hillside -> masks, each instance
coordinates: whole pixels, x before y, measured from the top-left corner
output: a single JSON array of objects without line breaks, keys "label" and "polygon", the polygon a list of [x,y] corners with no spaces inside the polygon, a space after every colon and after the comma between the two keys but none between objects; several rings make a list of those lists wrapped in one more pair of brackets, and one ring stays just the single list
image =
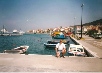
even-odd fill
[{"label": "hillside", "polygon": [[94,26],[98,25],[102,25],[102,19],[101,19],[91,22],[83,24],[84,26],[89,25],[94,25]]}]

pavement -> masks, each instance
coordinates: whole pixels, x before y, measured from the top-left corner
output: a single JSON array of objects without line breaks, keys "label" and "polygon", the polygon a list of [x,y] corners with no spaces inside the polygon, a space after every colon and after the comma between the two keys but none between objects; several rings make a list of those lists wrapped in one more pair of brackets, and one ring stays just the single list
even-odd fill
[{"label": "pavement", "polygon": [[93,57],[77,57],[73,56],[73,57],[71,56],[67,57],[69,56],[65,56],[65,58],[57,58],[53,55],[44,55],[30,54],[26,55],[18,54],[0,54],[0,72],[102,72],[102,49],[99,49],[99,48],[92,45],[86,42],[89,40],[89,41],[93,39],[87,36],[83,36],[84,40],[77,40],[72,37],[72,38],[84,47],[91,53],[95,56]]}]

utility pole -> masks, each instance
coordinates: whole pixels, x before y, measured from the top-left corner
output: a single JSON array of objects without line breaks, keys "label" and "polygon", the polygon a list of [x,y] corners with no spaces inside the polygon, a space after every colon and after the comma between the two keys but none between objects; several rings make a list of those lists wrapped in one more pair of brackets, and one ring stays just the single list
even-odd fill
[{"label": "utility pole", "polygon": [[83,8],[84,4],[81,5],[82,10],[81,19],[81,39],[82,37],[82,29],[83,25],[82,24],[82,20]]}]

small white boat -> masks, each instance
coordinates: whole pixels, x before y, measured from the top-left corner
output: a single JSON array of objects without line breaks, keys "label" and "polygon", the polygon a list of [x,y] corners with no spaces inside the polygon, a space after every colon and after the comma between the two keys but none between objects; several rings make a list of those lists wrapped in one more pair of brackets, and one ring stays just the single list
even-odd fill
[{"label": "small white boat", "polygon": [[4,53],[17,53],[21,54],[26,52],[29,47],[30,46],[22,46],[9,50],[4,50]]},{"label": "small white boat", "polygon": [[68,53],[69,55],[80,56],[85,56],[84,48],[80,45],[70,44],[69,46]]}]

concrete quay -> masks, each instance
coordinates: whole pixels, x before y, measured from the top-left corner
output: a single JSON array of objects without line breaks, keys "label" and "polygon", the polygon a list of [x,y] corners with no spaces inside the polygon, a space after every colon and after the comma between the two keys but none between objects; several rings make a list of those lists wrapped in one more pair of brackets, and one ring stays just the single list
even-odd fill
[{"label": "concrete quay", "polygon": [[32,54],[34,55],[28,54],[29,55],[13,54],[0,54],[0,72],[102,72],[102,54],[101,52],[102,50],[98,48],[93,46],[90,44],[86,42],[86,40],[88,41],[89,39],[89,42],[92,38],[86,36],[82,36],[86,39],[82,40],[77,40],[73,38],[75,40],[82,45],[90,52],[96,57],[71,57],[65,56],[65,58],[57,58],[53,55],[40,55]]},{"label": "concrete quay", "polygon": [[[102,58],[102,39],[97,39],[91,38],[93,37],[89,37],[86,35],[87,36],[83,35],[83,39],[82,40],[78,40],[72,37],[72,39],[73,39],[78,43],[84,47],[87,51],[93,55],[93,56],[101,59]],[[96,44],[101,45],[101,46],[96,46]],[[99,40],[100,40],[101,43],[98,43]],[[79,34],[78,36],[80,36]]]}]

